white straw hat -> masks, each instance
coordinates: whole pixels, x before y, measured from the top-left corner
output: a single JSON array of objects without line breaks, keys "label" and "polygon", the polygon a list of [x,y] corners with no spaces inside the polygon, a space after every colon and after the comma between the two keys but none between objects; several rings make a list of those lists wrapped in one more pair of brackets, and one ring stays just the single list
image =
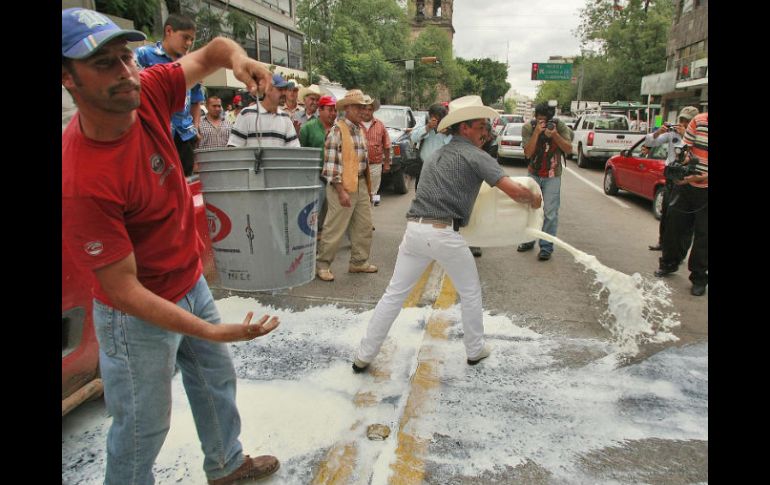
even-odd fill
[{"label": "white straw hat", "polygon": [[500,117],[499,113],[490,107],[484,105],[480,96],[476,95],[471,95],[458,98],[450,102],[448,115],[442,119],[436,130],[440,132],[453,125],[465,121],[477,119],[495,119]]}]

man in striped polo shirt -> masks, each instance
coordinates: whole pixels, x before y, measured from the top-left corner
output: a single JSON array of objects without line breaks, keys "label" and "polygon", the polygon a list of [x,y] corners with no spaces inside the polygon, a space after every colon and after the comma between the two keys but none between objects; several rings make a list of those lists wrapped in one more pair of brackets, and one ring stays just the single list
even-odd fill
[{"label": "man in striped polo shirt", "polygon": [[270,147],[301,147],[296,131],[289,115],[278,109],[286,94],[289,83],[279,74],[273,74],[273,85],[269,87],[262,101],[257,101],[256,105],[246,107],[239,114],[234,123],[228,142],[228,146],[237,147],[251,146]]},{"label": "man in striped polo shirt", "polygon": [[[693,231],[694,236],[688,264],[692,284],[691,295],[701,296],[705,293],[708,280],[708,112],[694,116],[690,122],[684,135],[684,143],[690,147],[691,154],[697,158],[698,165],[704,168],[699,175],[689,175],[676,182],[671,192],[666,231],[663,236],[662,255],[659,261],[659,269],[655,272],[656,276],[661,277],[677,271],[680,260],[680,242],[684,234]],[[688,156],[689,163],[693,163],[693,157]]]}]

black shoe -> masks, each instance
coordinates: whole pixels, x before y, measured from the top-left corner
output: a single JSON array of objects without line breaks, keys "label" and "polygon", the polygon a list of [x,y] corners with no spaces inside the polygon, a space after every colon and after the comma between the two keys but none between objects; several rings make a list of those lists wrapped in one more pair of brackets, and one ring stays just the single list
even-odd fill
[{"label": "black shoe", "polygon": [[518,245],[517,250],[519,252],[523,252],[528,251],[533,249],[534,247],[535,242],[534,241],[532,242],[522,243]]},{"label": "black shoe", "polygon": [[355,358],[352,364],[352,368],[355,374],[356,373],[361,373],[366,371],[369,365],[369,364],[362,361],[357,358]]},{"label": "black shoe", "polygon": [[693,283],[691,290],[691,294],[694,296],[701,296],[705,293],[706,289],[706,285],[702,285]]},{"label": "black shoe", "polygon": [[470,247],[470,250],[473,256],[476,257],[481,257],[482,255],[482,251],[480,247]]},{"label": "black shoe", "polygon": [[652,251],[660,251],[662,250],[662,246],[658,243],[659,244],[647,246],[649,247],[647,248]]},{"label": "black shoe", "polygon": [[661,268],[659,267],[653,274],[657,277],[663,277],[675,272],[679,269],[677,268]]},{"label": "black shoe", "polygon": [[551,259],[551,253],[543,250],[541,250],[538,255],[538,260],[542,261],[546,261]]}]

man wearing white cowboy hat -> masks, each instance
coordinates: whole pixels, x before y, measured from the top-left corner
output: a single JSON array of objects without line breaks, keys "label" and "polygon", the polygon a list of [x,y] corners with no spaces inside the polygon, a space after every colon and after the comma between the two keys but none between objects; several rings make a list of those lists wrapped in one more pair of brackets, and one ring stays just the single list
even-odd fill
[{"label": "man wearing white cowboy hat", "polygon": [[531,191],[507,177],[497,161],[479,148],[483,145],[487,118],[497,118],[499,113],[483,104],[480,96],[465,96],[452,101],[449,106],[449,114],[438,124],[438,131],[449,130],[453,136],[450,142],[438,150],[424,162],[416,195],[407,214],[407,228],[399,250],[393,276],[383,296],[377,304],[354,359],[353,368],[355,372],[363,372],[375,358],[406,298],[430,262],[438,261],[450,277],[460,296],[465,349],[468,365],[474,365],[490,355],[491,349],[484,341],[481,288],[475,261],[464,238],[459,233],[459,228],[467,224],[482,182],[497,187],[514,200],[538,208],[542,202],[540,194]]},{"label": "man wearing white cowboy hat", "polygon": [[371,98],[364,95],[361,90],[355,89],[346,93],[345,97],[337,102],[337,109],[345,109],[345,118],[336,122],[327,135],[324,150],[324,162],[321,176],[327,181],[326,194],[328,208],[319,245],[317,260],[317,277],[324,281],[332,281],[334,277],[330,268],[345,232],[350,231],[351,249],[349,273],[375,273],[379,269],[369,261],[372,238],[372,222],[370,190],[371,183],[368,163],[366,138],[359,124],[362,120],[364,106],[373,103]]},{"label": "man wearing white cowboy hat", "polygon": [[301,128],[305,123],[314,118],[318,118],[318,103],[322,94],[319,87],[315,83],[307,87],[302,87],[299,91],[299,98],[304,104],[304,109],[298,111],[293,115],[292,120]]}]

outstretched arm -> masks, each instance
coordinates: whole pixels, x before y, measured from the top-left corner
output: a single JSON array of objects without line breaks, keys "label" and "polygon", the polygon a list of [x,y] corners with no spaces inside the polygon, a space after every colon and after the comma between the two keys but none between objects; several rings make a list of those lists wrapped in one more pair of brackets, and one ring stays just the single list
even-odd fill
[{"label": "outstretched arm", "polygon": [[184,56],[178,60],[183,69],[188,90],[196,83],[221,68],[231,69],[237,79],[245,83],[248,91],[253,94],[265,92],[268,86],[272,85],[272,75],[264,64],[248,57],[243,48],[235,42],[224,37],[217,37],[203,47]]},{"label": "outstretched arm", "polygon": [[500,178],[495,186],[515,201],[520,203],[529,204],[532,208],[536,209],[540,207],[542,203],[542,197],[540,193],[531,190],[518,183],[513,181],[508,176],[504,176]]}]

